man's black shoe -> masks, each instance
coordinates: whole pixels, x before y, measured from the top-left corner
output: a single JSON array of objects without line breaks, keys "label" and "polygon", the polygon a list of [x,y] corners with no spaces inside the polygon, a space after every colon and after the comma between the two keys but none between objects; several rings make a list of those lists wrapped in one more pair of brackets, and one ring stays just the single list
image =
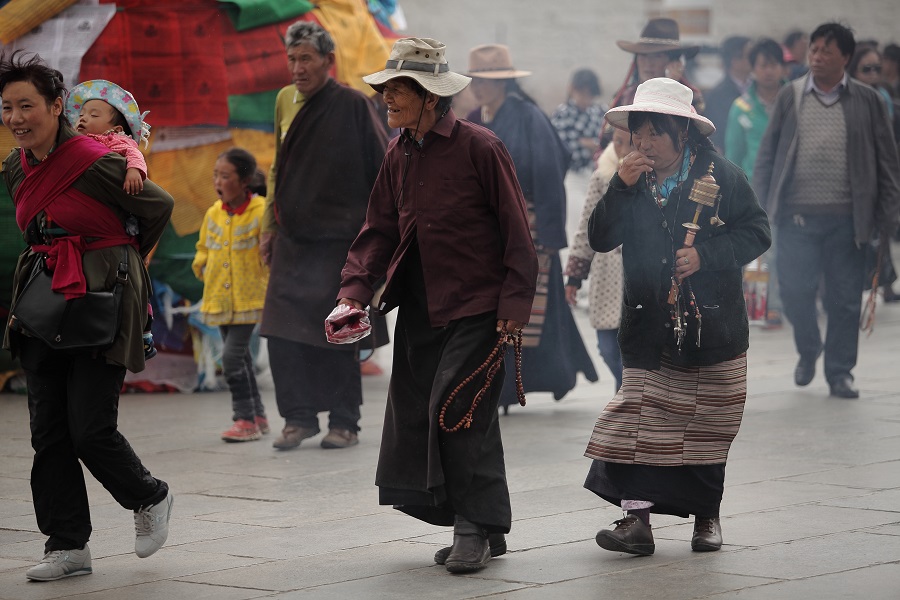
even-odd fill
[{"label": "man's black shoe", "polygon": [[842,398],[854,399],[859,397],[859,391],[853,384],[853,379],[848,376],[844,376],[837,379],[830,384],[830,395]]},{"label": "man's black shoe", "polygon": [[[491,533],[489,536],[490,553],[492,558],[504,555],[507,551],[507,546],[504,534],[500,533],[495,534]],[[445,565],[447,558],[451,551],[452,547],[448,546],[437,551],[434,556],[434,562],[439,565]]]},{"label": "man's black shoe", "polygon": [[485,567],[491,556],[488,533],[479,525],[471,522],[457,515],[454,527],[454,537],[453,544],[445,562],[446,570],[452,573],[467,573],[477,571]]},{"label": "man's black shoe", "polygon": [[805,358],[801,356],[796,366],[794,376],[795,384],[798,386],[805,386],[809,385],[815,376],[817,356],[812,358]]}]

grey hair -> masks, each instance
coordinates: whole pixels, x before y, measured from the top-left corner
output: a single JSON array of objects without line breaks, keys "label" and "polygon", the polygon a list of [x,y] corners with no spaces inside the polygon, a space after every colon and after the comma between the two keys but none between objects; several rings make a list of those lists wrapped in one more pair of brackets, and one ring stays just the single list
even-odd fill
[{"label": "grey hair", "polygon": [[289,26],[286,32],[284,40],[286,49],[289,49],[304,43],[308,43],[314,47],[320,55],[325,56],[335,51],[335,44],[333,39],[329,32],[316,23],[305,21],[298,21]]}]

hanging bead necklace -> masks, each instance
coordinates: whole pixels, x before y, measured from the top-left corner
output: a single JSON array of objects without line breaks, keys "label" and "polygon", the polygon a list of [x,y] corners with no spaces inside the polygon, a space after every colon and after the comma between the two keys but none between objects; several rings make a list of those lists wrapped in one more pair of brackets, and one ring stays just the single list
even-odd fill
[{"label": "hanging bead necklace", "polygon": [[648,187],[657,205],[660,209],[666,206],[668,202],[668,197],[663,197],[660,192],[657,177],[655,171],[651,171],[650,173],[645,173],[645,176]]},{"label": "hanging bead necklace", "polygon": [[32,150],[32,154],[36,160],[40,163],[44,162],[52,151],[55,149],[55,143],[51,145],[51,146],[48,150],[44,155],[43,158],[38,158],[37,154],[33,151]]},{"label": "hanging bead necklace", "polygon": [[686,330],[687,320],[692,311],[697,324],[697,334],[696,343],[699,348],[702,318],[696,298],[689,279],[684,279],[679,285],[675,277],[675,254],[674,225],[669,226],[664,209],[673,193],[677,195],[675,211],[671,218],[676,219],[684,192],[683,183],[692,166],[696,156],[693,151],[689,151],[686,169],[683,163],[678,176],[667,197],[662,196],[655,170],[645,174],[646,182],[655,203],[663,219],[663,225],[670,239],[672,260],[671,279],[673,286],[673,291],[677,289],[674,299],[670,297],[670,315],[677,348],[681,351]]},{"label": "hanging bead necklace", "polygon": [[647,184],[659,208],[667,205],[670,196],[687,176],[694,160],[695,154],[689,151],[682,155],[677,177],[673,178],[675,174],[666,179],[660,184],[658,180],[656,170],[650,172],[645,174]]}]

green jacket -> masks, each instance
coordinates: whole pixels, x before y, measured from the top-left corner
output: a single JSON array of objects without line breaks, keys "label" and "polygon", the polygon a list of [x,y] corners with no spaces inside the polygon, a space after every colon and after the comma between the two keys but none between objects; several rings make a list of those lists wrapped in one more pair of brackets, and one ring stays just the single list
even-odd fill
[{"label": "green jacket", "polygon": [[728,116],[725,140],[724,155],[730,160],[743,169],[749,179],[751,179],[759,145],[769,121],[769,115],[764,104],[760,101],[756,92],[756,84],[754,81],[745,93],[733,102]]},{"label": "green jacket", "polygon": [[[108,206],[124,221],[129,214],[137,216],[140,232],[138,236],[140,253],[130,246],[125,246],[129,254],[129,275],[122,299],[122,320],[118,335],[112,346],[103,352],[107,362],[123,366],[134,373],[144,370],[142,333],[147,320],[147,307],[151,284],[143,261],[161,237],[174,206],[174,198],[150,180],[145,180],[143,190],[135,195],[126,194],[123,187],[126,164],[124,157],[112,152],[97,160],[74,184],[75,188]],[[121,259],[122,246],[85,251],[82,262],[88,290],[94,291],[112,288],[115,283],[117,267]],[[2,167],[3,178],[12,197],[25,177],[20,160],[19,148],[14,148],[4,161]],[[31,271],[37,256],[27,245],[19,257],[14,277],[13,290],[13,303]],[[10,331],[7,324],[3,346],[16,354],[18,333]],[[57,141],[57,146],[78,134],[67,126],[61,129]]]}]

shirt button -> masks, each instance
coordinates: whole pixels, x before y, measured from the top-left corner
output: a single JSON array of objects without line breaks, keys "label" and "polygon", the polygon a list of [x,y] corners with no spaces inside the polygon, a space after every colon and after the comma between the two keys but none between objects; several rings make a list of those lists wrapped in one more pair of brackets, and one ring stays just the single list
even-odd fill
[{"label": "shirt button", "polygon": [[227,281],[224,285],[224,287],[225,289],[229,289],[231,287],[229,282],[228,284]]},{"label": "shirt button", "polygon": [[229,245],[229,243],[227,240],[223,242],[224,247]]},{"label": "shirt button", "polygon": [[424,186],[424,181],[420,181],[419,184],[419,186]]},{"label": "shirt button", "polygon": [[222,267],[227,269],[229,267],[229,263],[228,262],[224,262]]},{"label": "shirt button", "polygon": [[665,328],[667,328],[667,329],[671,327],[671,324],[667,322],[666,324],[665,322]]},{"label": "shirt button", "polygon": [[664,229],[668,228],[667,227],[667,221],[664,220],[663,222],[662,220],[661,227]]},{"label": "shirt button", "polygon": [[226,225],[229,225],[231,223],[230,219],[226,219],[225,222]]},{"label": "shirt button", "polygon": [[[667,264],[667,260],[666,258],[662,258],[661,260],[662,264]],[[227,246],[227,242],[225,242],[226,244]]]}]

